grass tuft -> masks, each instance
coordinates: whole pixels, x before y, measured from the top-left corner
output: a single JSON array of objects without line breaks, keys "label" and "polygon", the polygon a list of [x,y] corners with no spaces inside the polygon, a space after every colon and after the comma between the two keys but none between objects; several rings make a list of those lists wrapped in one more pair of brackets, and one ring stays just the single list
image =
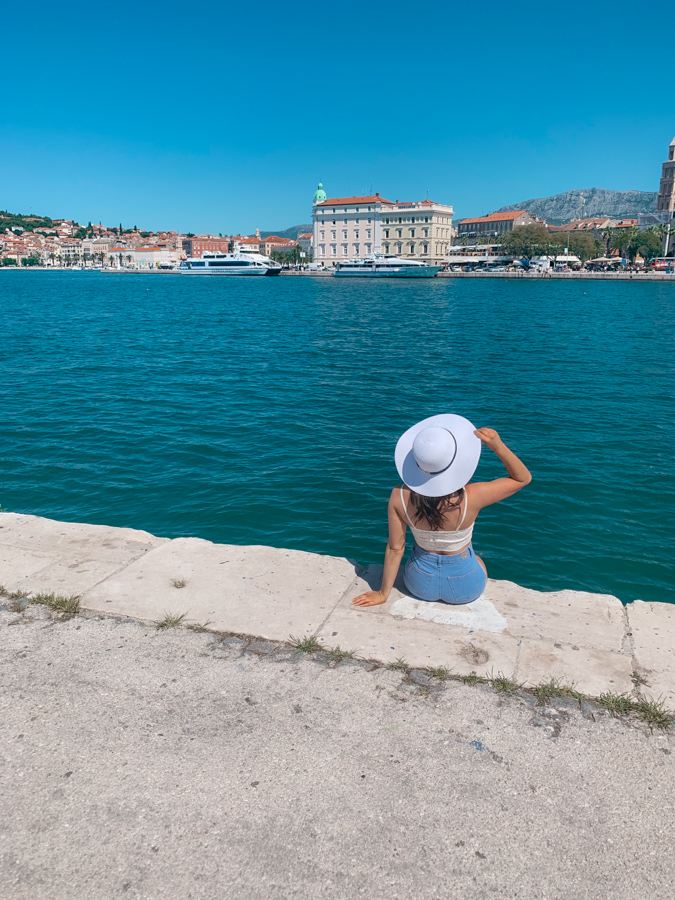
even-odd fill
[{"label": "grass tuft", "polygon": [[338,645],[333,648],[326,651],[329,658],[334,662],[338,663],[345,659],[353,659],[355,655],[355,651],[344,650]]},{"label": "grass tuft", "polygon": [[309,653],[314,653],[323,649],[322,645],[314,635],[307,635],[301,638],[290,635],[290,642],[294,649],[300,652]]},{"label": "grass tuft", "polygon": [[17,590],[13,591],[6,594],[10,601],[20,600],[28,598],[29,594],[28,590],[22,589]]},{"label": "grass tuft", "polygon": [[616,694],[610,692],[601,694],[597,702],[608,711],[613,717],[626,716],[635,709],[635,703],[629,695],[625,694]]},{"label": "grass tuft", "polygon": [[568,697],[574,699],[580,703],[587,697],[582,693],[552,677],[549,681],[536,686],[531,690],[541,705],[547,705],[551,699]]},{"label": "grass tuft", "polygon": [[427,674],[431,677],[441,680],[446,680],[451,674],[449,669],[443,666],[437,667],[431,667],[426,670]]},{"label": "grass tuft", "polygon": [[393,663],[388,664],[386,668],[391,671],[400,671],[405,672],[409,671],[409,665],[402,657],[398,657]]},{"label": "grass tuft", "polygon": [[10,603],[10,608],[12,612],[19,613],[23,613],[27,608],[27,604],[22,603],[20,600],[12,600]]},{"label": "grass tuft", "polygon": [[164,630],[178,626],[183,622],[186,617],[187,613],[177,614],[165,613],[164,618],[154,622],[154,626],[156,630]]},{"label": "grass tuft", "polygon": [[31,604],[45,605],[50,609],[54,611],[61,612],[67,615],[74,615],[80,612],[80,600],[78,596],[69,596],[59,595],[52,592],[50,593],[38,593],[28,598]]},{"label": "grass tuft", "polygon": [[675,716],[670,710],[666,709],[663,700],[661,699],[655,701],[639,701],[634,704],[635,711],[641,719],[651,727],[666,729],[675,724]]},{"label": "grass tuft", "polygon": [[172,579],[172,584],[175,588],[180,589],[184,588],[187,584],[187,580],[185,579]]},{"label": "grass tuft", "polygon": [[459,676],[459,680],[463,683],[471,686],[475,685],[479,683],[485,683],[486,679],[479,675],[475,672],[471,672],[469,675]]},{"label": "grass tuft", "polygon": [[499,674],[497,675],[490,675],[487,680],[488,684],[496,691],[503,694],[511,694],[516,693],[520,686],[504,675]]},{"label": "grass tuft", "polygon": [[631,675],[631,679],[634,685],[637,687],[648,685],[648,682],[646,678],[638,673],[639,672],[634,671]]},{"label": "grass tuft", "polygon": [[7,595],[7,591],[4,585],[0,585],[0,596],[5,596]]}]

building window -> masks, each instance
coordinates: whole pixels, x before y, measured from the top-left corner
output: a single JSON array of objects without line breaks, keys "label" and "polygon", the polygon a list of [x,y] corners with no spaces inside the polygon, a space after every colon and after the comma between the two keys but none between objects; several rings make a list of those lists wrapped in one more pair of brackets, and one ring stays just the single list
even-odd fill
[{"label": "building window", "polygon": [[347,257],[348,255],[348,244],[343,244],[342,247],[342,253],[343,257]]},{"label": "building window", "polygon": [[348,220],[346,217],[343,221],[343,224],[347,225],[348,224]]},{"label": "building window", "polygon": [[[385,218],[385,224],[389,224],[390,221],[389,218]],[[370,219],[368,219],[369,224],[370,223]]]},{"label": "building window", "polygon": [[366,229],[366,236],[369,240],[371,237],[371,229]]},{"label": "building window", "polygon": [[325,224],[325,220],[323,218],[321,221],[321,225],[324,225]]},{"label": "building window", "polygon": [[410,237],[415,237],[415,230],[414,228],[411,228],[409,229]]},{"label": "building window", "polygon": [[332,225],[335,225],[336,224],[336,220],[332,220]]},{"label": "building window", "polygon": [[400,255],[402,251],[402,245],[401,243],[397,243],[396,248],[396,253]]},{"label": "building window", "polygon": [[359,230],[357,229],[355,229],[354,234],[354,238],[357,239],[359,238]]},{"label": "building window", "polygon": [[402,229],[396,229],[397,233],[397,237],[401,238],[402,236]]},{"label": "building window", "polygon": [[336,232],[337,231],[333,230],[331,232],[331,238],[332,240],[336,240]]},{"label": "building window", "polygon": [[428,244],[425,243],[423,246],[423,254],[426,255],[428,254]]},{"label": "building window", "polygon": [[428,228],[424,228],[423,231],[423,233],[424,237],[428,237]]},{"label": "building window", "polygon": [[415,217],[412,217],[411,221],[414,225],[415,221]]},{"label": "building window", "polygon": [[355,224],[357,225],[359,224],[359,220],[357,217],[355,220]]},{"label": "building window", "polygon": [[384,250],[385,254],[389,254],[389,245],[390,244],[386,243],[384,245]]},{"label": "building window", "polygon": [[320,256],[325,257],[325,244],[320,244]]},{"label": "building window", "polygon": [[410,244],[410,253],[413,254],[414,254],[415,250],[415,244],[416,243],[412,242]]},{"label": "building window", "polygon": [[365,249],[366,255],[370,255],[371,251],[371,245],[370,243],[366,243],[365,245]]},{"label": "building window", "polygon": [[359,255],[359,243],[355,243],[353,244],[354,252],[354,256],[358,257]]},{"label": "building window", "polygon": [[337,255],[336,250],[336,245],[332,244],[334,245],[331,245],[331,256],[335,257]]},{"label": "building window", "polygon": [[321,240],[324,240],[325,238],[325,233],[323,230],[320,232],[320,236]]},{"label": "building window", "polygon": [[401,223],[402,223],[403,220],[400,216],[398,220],[400,224]]},{"label": "building window", "polygon": [[343,240],[346,240],[348,235],[347,230],[343,230]]}]

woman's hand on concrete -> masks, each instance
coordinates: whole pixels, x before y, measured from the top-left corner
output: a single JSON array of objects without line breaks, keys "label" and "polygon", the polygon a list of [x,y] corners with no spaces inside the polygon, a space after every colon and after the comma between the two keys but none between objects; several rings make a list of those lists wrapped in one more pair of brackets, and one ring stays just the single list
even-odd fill
[{"label": "woman's hand on concrete", "polygon": [[499,447],[503,445],[503,442],[495,429],[485,427],[475,430],[475,434],[485,446],[494,451]]},{"label": "woman's hand on concrete", "polygon": [[388,598],[380,591],[370,591],[356,597],[352,602],[352,605],[361,606],[372,606],[382,604],[386,602]]}]

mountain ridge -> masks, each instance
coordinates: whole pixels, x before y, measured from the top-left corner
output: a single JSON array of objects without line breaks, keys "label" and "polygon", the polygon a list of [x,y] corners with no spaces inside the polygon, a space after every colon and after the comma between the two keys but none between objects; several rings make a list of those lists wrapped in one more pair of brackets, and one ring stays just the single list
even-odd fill
[{"label": "mountain ridge", "polygon": [[569,190],[549,197],[535,198],[499,208],[496,212],[509,212],[525,208],[531,215],[535,215],[551,224],[565,224],[575,219],[607,216],[614,219],[629,218],[636,218],[639,213],[655,212],[657,203],[657,192],[650,192],[630,190],[626,191],[616,191],[594,187],[595,188]]}]

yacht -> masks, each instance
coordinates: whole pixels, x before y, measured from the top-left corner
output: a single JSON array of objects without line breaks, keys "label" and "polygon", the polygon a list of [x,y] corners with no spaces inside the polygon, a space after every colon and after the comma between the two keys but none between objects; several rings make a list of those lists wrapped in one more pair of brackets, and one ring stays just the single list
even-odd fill
[{"label": "yacht", "polygon": [[338,262],[335,269],[334,276],[355,277],[359,276],[374,277],[435,277],[443,266],[432,266],[422,261],[413,259],[404,259],[394,256],[373,256],[362,259],[347,260]]},{"label": "yacht", "polygon": [[201,258],[191,258],[181,261],[179,268],[181,274],[221,276],[268,276],[279,275],[281,271],[281,266],[276,264],[269,258],[259,254],[238,252],[226,253],[205,252]]}]

